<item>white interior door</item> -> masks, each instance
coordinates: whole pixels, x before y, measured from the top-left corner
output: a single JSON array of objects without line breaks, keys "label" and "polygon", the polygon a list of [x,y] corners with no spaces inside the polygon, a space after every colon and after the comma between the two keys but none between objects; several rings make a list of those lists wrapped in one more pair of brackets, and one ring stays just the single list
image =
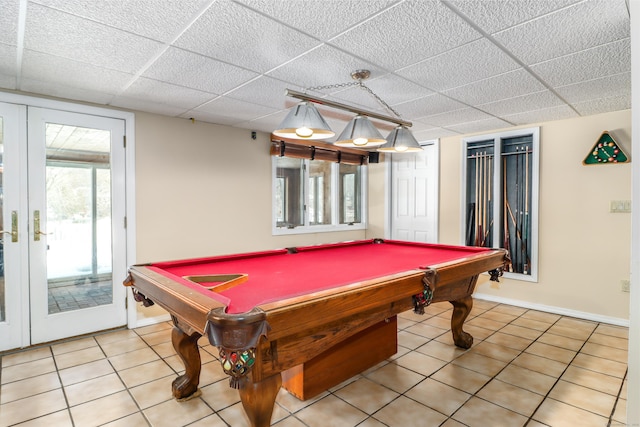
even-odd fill
[{"label": "white interior door", "polygon": [[28,107],[28,164],[29,268],[31,345],[124,325],[126,324],[125,289],[121,283],[126,274],[124,120],[34,107]]},{"label": "white interior door", "polygon": [[438,178],[439,174],[438,145],[437,141],[423,144],[423,152],[393,155],[391,165],[391,213],[391,238],[401,240],[434,243],[438,242]]}]

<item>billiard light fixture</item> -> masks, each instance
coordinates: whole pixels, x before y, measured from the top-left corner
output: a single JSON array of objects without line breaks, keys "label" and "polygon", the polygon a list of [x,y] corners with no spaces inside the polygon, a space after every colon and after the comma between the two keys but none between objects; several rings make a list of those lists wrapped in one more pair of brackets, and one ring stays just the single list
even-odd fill
[{"label": "billiard light fixture", "polygon": [[[293,107],[278,128],[272,132],[277,136],[295,139],[328,139],[335,135],[313,104],[317,104],[357,114],[347,125],[333,144],[342,147],[365,148],[375,148],[379,151],[397,153],[421,151],[422,148],[410,131],[412,123],[402,119],[399,114],[368,87],[362,82],[370,76],[370,70],[357,70],[350,75],[356,82],[313,87],[305,90],[315,90],[339,88],[356,85],[369,92],[381,105],[394,114],[394,116],[388,116],[364,110],[348,105],[321,98],[316,98],[307,94],[288,89],[285,95],[302,100],[299,104]],[[369,118],[393,123],[397,125],[387,138],[383,138]]]},{"label": "billiard light fixture", "polygon": [[315,140],[332,138],[335,134],[331,129],[314,105],[308,101],[302,101],[290,110],[286,117],[280,125],[278,129],[273,132],[273,134],[285,138],[304,139]]},{"label": "billiard light fixture", "polygon": [[422,150],[420,145],[408,128],[402,125],[400,125],[392,130],[387,137],[387,143],[376,150],[382,152],[401,153],[417,152]]}]

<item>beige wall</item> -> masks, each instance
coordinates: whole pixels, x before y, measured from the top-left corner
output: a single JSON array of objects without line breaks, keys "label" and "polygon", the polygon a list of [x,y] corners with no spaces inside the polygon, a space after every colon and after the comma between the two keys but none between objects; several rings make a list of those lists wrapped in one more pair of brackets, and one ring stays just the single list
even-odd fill
[{"label": "beige wall", "polygon": [[[629,319],[629,294],[621,292],[620,281],[630,279],[630,249],[631,215],[627,213],[609,213],[611,200],[631,200],[631,164],[582,166],[582,161],[605,130],[610,131],[627,155],[631,154],[631,114],[628,110],[581,118],[549,122],[540,124],[540,154],[539,269],[538,283],[504,279],[498,284],[486,282],[479,285],[476,292],[483,295],[619,319]],[[440,215],[440,243],[458,244],[462,242],[460,223],[461,161],[462,137],[452,137],[441,140]]]},{"label": "beige wall", "polygon": [[271,235],[271,160],[269,154],[269,135],[258,132],[256,140],[251,140],[251,131],[143,113],[136,113],[136,193],[137,263],[306,245],[365,238],[365,230],[340,233],[325,233],[278,236]]}]

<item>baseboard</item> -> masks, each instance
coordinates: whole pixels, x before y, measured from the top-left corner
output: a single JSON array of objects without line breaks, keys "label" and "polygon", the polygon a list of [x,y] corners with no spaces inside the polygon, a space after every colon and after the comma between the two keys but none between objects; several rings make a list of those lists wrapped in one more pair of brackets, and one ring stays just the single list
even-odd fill
[{"label": "baseboard", "polygon": [[170,314],[165,314],[157,316],[140,319],[136,319],[135,325],[130,327],[131,329],[143,327],[152,325],[171,320]]},{"label": "baseboard", "polygon": [[497,297],[491,295],[479,293],[474,293],[473,295],[474,299],[490,301],[514,306],[546,312],[566,316],[624,327],[629,327],[629,319],[625,319],[599,315],[597,314],[573,310],[567,309],[560,307],[531,303],[526,301]]}]

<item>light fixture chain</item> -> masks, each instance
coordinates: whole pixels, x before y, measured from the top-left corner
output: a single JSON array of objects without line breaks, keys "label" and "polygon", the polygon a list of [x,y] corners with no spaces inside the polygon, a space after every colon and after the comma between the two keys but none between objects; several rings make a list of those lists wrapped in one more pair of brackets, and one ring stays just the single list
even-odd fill
[{"label": "light fixture chain", "polygon": [[360,86],[367,91],[382,105],[395,115],[396,117],[401,118],[400,114],[387,103],[382,99],[371,89],[363,83],[359,81]]},{"label": "light fixture chain", "polygon": [[349,82],[347,83],[343,83],[327,85],[311,87],[305,89],[305,91],[307,91],[314,90],[314,91],[326,89],[330,89],[347,87],[357,85],[360,83],[358,82]]}]

